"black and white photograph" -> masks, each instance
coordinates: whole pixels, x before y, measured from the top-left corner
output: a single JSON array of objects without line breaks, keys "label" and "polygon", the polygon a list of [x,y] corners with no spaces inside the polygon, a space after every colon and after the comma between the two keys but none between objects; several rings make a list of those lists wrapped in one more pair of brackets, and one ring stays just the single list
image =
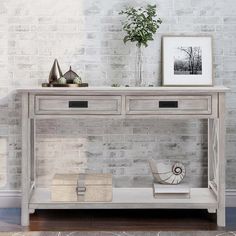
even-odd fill
[{"label": "black and white photograph", "polygon": [[164,36],[162,41],[163,45],[163,85],[166,86],[212,86],[213,82],[212,79],[212,38],[209,36]]},{"label": "black and white photograph", "polygon": [[188,47],[178,47],[176,50],[176,54],[174,58],[174,74],[177,75],[195,75],[202,74],[202,51],[201,47],[198,46],[194,47],[190,46]]}]

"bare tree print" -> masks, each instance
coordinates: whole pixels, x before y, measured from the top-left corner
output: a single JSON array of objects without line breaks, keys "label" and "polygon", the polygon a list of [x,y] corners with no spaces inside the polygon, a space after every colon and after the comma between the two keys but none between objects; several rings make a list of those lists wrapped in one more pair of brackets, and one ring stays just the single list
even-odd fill
[{"label": "bare tree print", "polygon": [[188,74],[193,75],[202,74],[202,51],[200,47],[178,47],[177,50],[177,55],[175,56],[174,65],[174,74],[180,75],[183,74]]}]

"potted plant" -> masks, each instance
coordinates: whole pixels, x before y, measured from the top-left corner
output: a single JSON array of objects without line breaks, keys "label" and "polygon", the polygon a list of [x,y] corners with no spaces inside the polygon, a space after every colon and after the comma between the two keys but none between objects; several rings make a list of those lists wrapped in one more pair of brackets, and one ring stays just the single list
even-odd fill
[{"label": "potted plant", "polygon": [[156,5],[147,5],[146,7],[142,7],[136,8],[132,7],[128,7],[124,10],[122,10],[119,14],[126,16],[126,20],[122,22],[123,28],[126,34],[123,40],[125,44],[127,41],[135,42],[137,47],[136,68],[136,86],[143,86],[142,69],[142,47],[147,47],[150,40],[154,40],[154,35],[162,22],[161,18],[157,18],[157,12]]}]

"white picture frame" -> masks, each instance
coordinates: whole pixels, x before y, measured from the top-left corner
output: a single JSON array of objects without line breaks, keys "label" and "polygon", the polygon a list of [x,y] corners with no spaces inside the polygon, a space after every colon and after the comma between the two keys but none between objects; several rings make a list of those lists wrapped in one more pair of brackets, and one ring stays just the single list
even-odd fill
[{"label": "white picture frame", "polygon": [[212,53],[212,36],[163,36],[162,39],[163,61],[163,76],[162,85],[165,86],[213,86]]}]

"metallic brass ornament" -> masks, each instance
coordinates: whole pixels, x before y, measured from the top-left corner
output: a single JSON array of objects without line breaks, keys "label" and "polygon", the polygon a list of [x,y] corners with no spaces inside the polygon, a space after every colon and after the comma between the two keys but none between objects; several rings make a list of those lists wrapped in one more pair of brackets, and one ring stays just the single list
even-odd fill
[{"label": "metallic brass ornament", "polygon": [[66,84],[67,81],[66,80],[64,77],[60,77],[57,82],[59,83],[57,84]]},{"label": "metallic brass ornament", "polygon": [[73,87],[71,88],[80,87],[88,87],[88,83],[83,83],[81,77],[77,75],[73,70],[72,72],[71,65],[69,70],[63,75],[58,62],[56,58],[54,61],[54,63],[50,72],[49,79],[49,83],[42,83],[42,87]]},{"label": "metallic brass ornament", "polygon": [[57,82],[58,79],[63,76],[63,74],[61,70],[57,59],[55,59],[52,67],[50,72],[49,79],[49,83],[53,83]]},{"label": "metallic brass ornament", "polygon": [[81,84],[82,83],[82,79],[80,77],[76,77],[73,81],[74,84]]},{"label": "metallic brass ornament", "polygon": [[67,84],[71,84],[69,83],[73,84],[74,79],[78,77],[80,77],[72,70],[71,65],[69,71],[66,72],[63,77],[66,78],[67,82]]}]

